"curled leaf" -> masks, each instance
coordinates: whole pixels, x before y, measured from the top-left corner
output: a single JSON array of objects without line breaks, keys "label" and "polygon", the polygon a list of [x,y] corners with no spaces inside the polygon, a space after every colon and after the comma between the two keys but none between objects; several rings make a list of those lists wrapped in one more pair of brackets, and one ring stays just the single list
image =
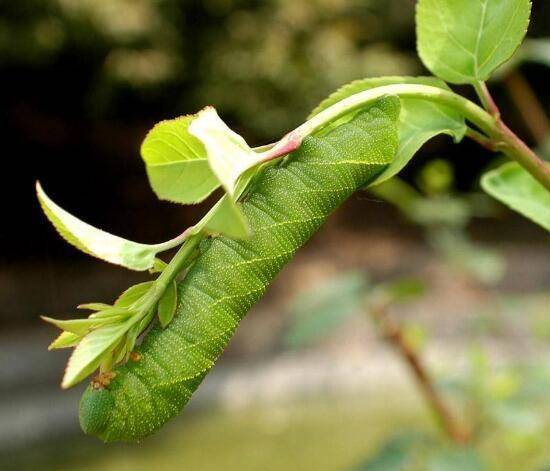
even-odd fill
[{"label": "curled leaf", "polygon": [[245,171],[262,161],[262,154],[254,151],[243,138],[228,127],[218,115],[214,107],[206,107],[198,113],[196,118],[189,124],[189,132],[201,141],[206,149],[209,164],[212,170],[228,194],[235,199],[238,179]]},{"label": "curled leaf", "polygon": [[141,271],[149,269],[154,265],[155,255],[162,250],[166,250],[180,243],[179,237],[166,243],[153,245],[142,244],[121,238],[96,228],[80,220],[63,209],[51,200],[37,181],[36,186],[37,196],[44,212],[50,221],[62,237],[73,246],[88,254],[114,264],[120,265],[130,269]]}]

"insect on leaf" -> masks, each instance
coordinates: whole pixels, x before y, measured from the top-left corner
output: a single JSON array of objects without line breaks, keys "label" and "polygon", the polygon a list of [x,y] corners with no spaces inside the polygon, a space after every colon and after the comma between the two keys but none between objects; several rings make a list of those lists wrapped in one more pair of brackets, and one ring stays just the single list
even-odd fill
[{"label": "insect on leaf", "polygon": [[487,193],[496,199],[549,231],[550,231],[550,192],[530,174],[519,164],[515,162],[509,162],[493,170],[486,172],[481,179],[481,186]]},{"label": "insect on leaf", "polygon": [[197,203],[203,200],[219,186],[218,180],[210,168],[204,146],[197,138],[189,133],[188,129],[195,116],[185,116],[178,118],[158,123],[147,135],[141,147],[141,154],[144,161],[151,186],[159,199],[185,204]]},{"label": "insect on leaf", "polygon": [[176,283],[174,280],[166,289],[158,304],[158,315],[160,323],[163,328],[167,326],[170,323],[174,316],[177,305],[177,288]]},{"label": "insect on leaf", "polygon": [[437,76],[451,83],[460,84],[472,84],[479,81],[485,81],[497,67],[509,59],[520,45],[526,33],[529,22],[531,4],[530,0],[418,0],[416,14],[417,44],[419,56],[427,68]]},{"label": "insect on leaf", "polygon": [[43,210],[47,217],[62,237],[73,246],[90,255],[111,263],[123,266],[127,268],[140,271],[145,270],[153,266],[156,253],[160,250],[157,246],[142,244],[121,238],[96,228],[82,221],[61,208],[48,197],[37,181],[36,187],[37,195]]},{"label": "insect on leaf", "polygon": [[[455,142],[459,142],[463,138],[466,131],[466,125],[463,117],[450,107],[433,102],[417,98],[401,98],[401,110],[399,120],[399,146],[395,157],[392,162],[383,173],[376,178],[369,186],[384,182],[402,170],[424,143],[439,134],[446,134],[452,137]],[[380,77],[353,81],[337,90],[317,106],[310,116],[317,114],[332,105],[350,96],[360,92],[382,86],[402,83],[426,85],[449,90],[448,86],[442,81],[433,77]],[[354,115],[344,117],[347,121]]]},{"label": "insect on leaf", "polygon": [[[302,245],[316,232],[327,217],[359,188],[384,169],[394,157],[398,141],[397,130],[400,102],[396,97],[386,97],[368,107],[350,123],[338,127],[321,137],[314,135],[307,137],[291,157],[261,173],[247,197],[239,204],[252,227],[252,236],[244,241],[219,236],[204,245],[178,289],[182,302],[178,303],[177,314],[167,328],[155,327],[148,332],[140,346],[139,352],[144,361],[116,367],[117,378],[109,387],[107,395],[89,388],[81,400],[80,419],[83,429],[107,441],[140,439],[157,430],[186,404],[229,341],[242,318],[265,291],[269,283]],[[138,378],[148,378],[143,384]]]}]

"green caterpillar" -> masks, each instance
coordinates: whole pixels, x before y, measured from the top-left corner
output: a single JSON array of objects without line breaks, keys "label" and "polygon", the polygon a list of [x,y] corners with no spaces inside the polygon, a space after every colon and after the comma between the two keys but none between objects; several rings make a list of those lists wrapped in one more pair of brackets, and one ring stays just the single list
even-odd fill
[{"label": "green caterpillar", "polygon": [[264,293],[269,283],[300,247],[318,230],[329,214],[358,189],[371,181],[386,168],[395,155],[398,141],[397,123],[400,105],[398,97],[388,97],[379,101],[347,123],[305,139],[300,148],[279,164],[265,170],[240,204],[251,226],[253,236],[249,240],[237,241],[222,236],[202,242],[199,256],[179,286],[179,302],[175,319],[165,330],[155,326],[147,335],[138,350],[141,360],[116,368],[116,376],[107,389],[95,390],[89,387],[83,395],[80,406],[80,420],[83,430],[106,441],[141,439],[154,432],[183,408],[228,343],[239,322]]}]

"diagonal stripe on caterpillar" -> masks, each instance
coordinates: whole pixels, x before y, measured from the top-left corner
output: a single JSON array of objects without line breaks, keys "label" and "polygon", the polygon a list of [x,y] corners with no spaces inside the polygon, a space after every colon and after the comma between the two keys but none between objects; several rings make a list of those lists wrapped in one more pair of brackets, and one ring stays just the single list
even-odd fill
[{"label": "diagonal stripe on caterpillar", "polygon": [[156,327],[148,333],[138,351],[141,358],[139,362],[130,362],[116,369],[117,375],[107,389],[97,391],[89,387],[83,395],[80,406],[80,419],[83,430],[106,441],[137,440],[150,435],[181,410],[225,348],[242,318],[264,293],[269,283],[294,254],[318,229],[330,213],[358,189],[364,186],[386,168],[395,155],[398,141],[397,121],[399,114],[399,98],[387,97],[379,101],[347,123],[305,139],[300,148],[279,165],[267,169],[258,179],[253,189],[240,204],[251,225],[253,236],[245,242],[219,237],[203,242],[200,255],[179,286],[179,302],[175,318],[165,330]]}]

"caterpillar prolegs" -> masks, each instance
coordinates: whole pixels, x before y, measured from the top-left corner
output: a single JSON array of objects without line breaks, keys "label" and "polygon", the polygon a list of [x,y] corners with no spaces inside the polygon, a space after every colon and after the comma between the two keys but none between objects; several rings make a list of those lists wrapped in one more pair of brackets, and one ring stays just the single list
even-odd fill
[{"label": "caterpillar prolegs", "polygon": [[398,141],[397,122],[399,114],[399,99],[387,96],[346,123],[305,139],[299,149],[278,164],[265,170],[240,204],[251,226],[253,236],[241,242],[221,236],[203,242],[197,259],[179,286],[177,314],[168,328],[155,327],[145,337],[138,349],[140,360],[117,368],[115,377],[106,390],[95,390],[89,387],[83,395],[80,406],[80,420],[83,430],[106,441],[141,439],[154,432],[182,409],[228,343],[241,319],[263,294],[271,280],[341,203],[383,171],[395,155]]}]

